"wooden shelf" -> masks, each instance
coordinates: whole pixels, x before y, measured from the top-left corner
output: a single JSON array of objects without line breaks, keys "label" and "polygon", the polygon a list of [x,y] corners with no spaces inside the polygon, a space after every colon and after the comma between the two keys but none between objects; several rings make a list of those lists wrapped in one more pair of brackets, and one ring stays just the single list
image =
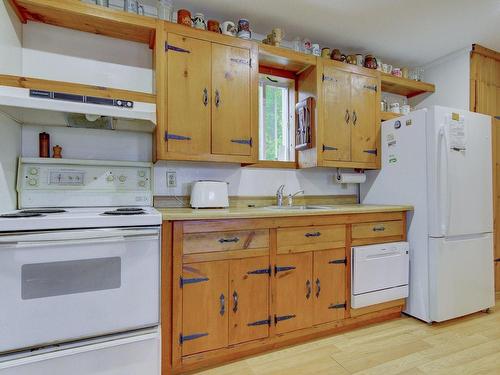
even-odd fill
[{"label": "wooden shelf", "polygon": [[409,98],[423,93],[431,93],[435,92],[435,86],[432,84],[408,79],[394,76],[386,73],[381,73],[381,77],[382,91],[405,96]]},{"label": "wooden shelf", "polygon": [[389,112],[381,112],[381,121],[384,121],[394,119],[394,118],[402,116],[403,115],[395,113]]},{"label": "wooden shelf", "polygon": [[133,91],[118,89],[82,84],[33,78],[8,75],[0,75],[0,86],[22,87],[23,88],[54,91],[71,94],[93,96],[104,98],[110,98],[119,99],[152,103],[156,103],[156,96],[152,94]]},{"label": "wooden shelf", "polygon": [[291,50],[287,49],[264,44],[259,44],[259,65],[269,68],[289,71],[296,74],[299,74],[311,66],[315,66],[317,57],[312,55],[309,55]]},{"label": "wooden shelf", "polygon": [[8,0],[13,7],[21,22],[25,23],[28,21],[40,22],[48,24],[96,34],[147,44],[152,48],[154,47],[157,20],[149,17],[134,14],[122,11],[115,10],[100,6],[84,3],[78,0]]}]

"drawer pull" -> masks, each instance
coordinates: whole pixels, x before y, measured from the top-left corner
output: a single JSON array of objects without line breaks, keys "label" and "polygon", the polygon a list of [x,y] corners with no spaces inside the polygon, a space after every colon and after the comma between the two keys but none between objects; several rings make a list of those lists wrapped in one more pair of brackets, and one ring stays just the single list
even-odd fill
[{"label": "drawer pull", "polygon": [[321,286],[319,278],[317,278],[316,281],[316,296],[318,299],[320,294],[321,288]]},{"label": "drawer pull", "polygon": [[296,315],[289,315],[279,316],[275,315],[275,326],[278,322],[282,321],[292,319],[296,317]]},{"label": "drawer pull", "polygon": [[296,267],[294,266],[275,266],[275,276],[278,272],[282,272],[296,269]]},{"label": "drawer pull", "polygon": [[236,313],[238,309],[238,294],[236,290],[233,293],[232,298],[233,296],[233,309],[232,309],[234,313]]},{"label": "drawer pull", "polygon": [[372,230],[375,232],[380,232],[385,231],[385,227],[383,226],[376,226],[375,228],[374,226]]},{"label": "drawer pull", "polygon": [[220,244],[225,243],[235,243],[239,242],[239,238],[238,237],[234,237],[232,238],[221,238],[218,240]]},{"label": "drawer pull", "polygon": [[220,312],[219,312],[221,316],[224,316],[225,312],[225,298],[224,294],[221,294],[219,298],[220,304]]},{"label": "drawer pull", "polygon": [[310,237],[318,237],[322,234],[319,232],[310,232],[312,233],[307,233],[306,232],[305,237],[309,238]]},{"label": "drawer pull", "polygon": [[312,291],[311,284],[310,280],[307,280],[306,283],[306,299],[309,299],[311,295]]}]

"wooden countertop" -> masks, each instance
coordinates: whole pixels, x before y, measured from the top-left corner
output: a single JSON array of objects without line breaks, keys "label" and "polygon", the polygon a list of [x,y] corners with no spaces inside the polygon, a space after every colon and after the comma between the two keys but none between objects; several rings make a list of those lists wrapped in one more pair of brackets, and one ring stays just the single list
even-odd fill
[{"label": "wooden countertop", "polygon": [[394,212],[409,211],[413,210],[413,206],[407,205],[375,205],[353,204],[343,204],[341,205],[321,205],[321,207],[326,207],[326,209],[311,209],[307,210],[293,209],[271,209],[263,207],[253,208],[252,207],[244,208],[239,207],[223,209],[202,209],[180,208],[156,208],[162,215],[164,221],[206,220],[217,219],[239,219],[300,216],[312,216],[348,214],[357,214],[383,212]]}]

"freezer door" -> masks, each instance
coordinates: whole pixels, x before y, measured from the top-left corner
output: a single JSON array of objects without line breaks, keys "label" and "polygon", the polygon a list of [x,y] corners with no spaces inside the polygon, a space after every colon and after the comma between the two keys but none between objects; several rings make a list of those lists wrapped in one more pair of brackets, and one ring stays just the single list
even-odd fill
[{"label": "freezer door", "polygon": [[495,305],[493,262],[493,241],[491,233],[481,235],[452,240],[444,238],[429,238],[430,293],[430,315],[431,321],[444,321],[486,309]]},{"label": "freezer door", "polygon": [[[491,129],[491,117],[459,110],[442,107],[433,107],[430,113],[428,148],[429,152],[428,175],[429,214],[430,232],[431,237],[447,237],[492,232],[493,217]],[[462,129],[463,123],[464,138],[456,135]]]}]

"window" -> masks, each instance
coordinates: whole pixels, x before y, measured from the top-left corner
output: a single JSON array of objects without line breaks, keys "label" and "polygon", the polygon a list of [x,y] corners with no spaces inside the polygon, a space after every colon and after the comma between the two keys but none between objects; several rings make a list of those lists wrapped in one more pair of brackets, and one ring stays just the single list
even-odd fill
[{"label": "window", "polygon": [[294,80],[268,75],[261,75],[259,86],[259,105],[260,109],[259,128],[259,159],[266,161],[295,161],[294,139],[295,117],[295,101]]}]

